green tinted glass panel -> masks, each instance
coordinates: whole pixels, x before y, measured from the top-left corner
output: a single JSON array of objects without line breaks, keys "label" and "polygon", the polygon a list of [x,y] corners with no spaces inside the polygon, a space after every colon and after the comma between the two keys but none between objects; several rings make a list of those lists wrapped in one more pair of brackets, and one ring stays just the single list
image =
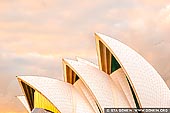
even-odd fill
[{"label": "green tinted glass panel", "polygon": [[76,79],[75,82],[80,78],[76,75]]},{"label": "green tinted glass panel", "polygon": [[120,68],[120,65],[119,64],[113,55],[112,54],[111,63],[111,72],[113,72]]}]

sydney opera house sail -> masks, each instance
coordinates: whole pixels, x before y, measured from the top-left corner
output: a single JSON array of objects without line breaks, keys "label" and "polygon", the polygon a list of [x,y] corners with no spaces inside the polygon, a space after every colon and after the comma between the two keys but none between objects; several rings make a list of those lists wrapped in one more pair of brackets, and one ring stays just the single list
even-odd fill
[{"label": "sydney opera house sail", "polygon": [[98,58],[98,65],[92,63],[81,58],[77,57],[76,60],[64,59],[62,61],[63,65],[64,81],[59,80],[46,77],[34,76],[16,76],[23,92],[23,96],[18,96],[19,99],[23,104],[29,113],[104,113],[104,108],[170,108],[170,91],[166,84],[158,73],[143,57],[133,50],[124,44],[114,39],[104,35],[97,33],[95,35],[97,52]]}]

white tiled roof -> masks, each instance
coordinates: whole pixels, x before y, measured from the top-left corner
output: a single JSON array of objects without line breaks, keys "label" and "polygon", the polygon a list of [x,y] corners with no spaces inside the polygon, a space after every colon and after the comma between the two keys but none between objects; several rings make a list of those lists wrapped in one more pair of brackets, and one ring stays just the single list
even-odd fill
[{"label": "white tiled roof", "polygon": [[170,107],[170,92],[167,86],[161,77],[151,65],[142,57],[136,52],[127,46],[120,42],[107,36],[97,33],[96,34],[97,36],[115,56],[119,63],[120,63],[131,82],[131,83],[135,89],[139,99],[142,106],[143,107]]},{"label": "white tiled roof", "polygon": [[[70,66],[77,74],[79,77],[83,82],[90,90],[95,96],[102,109],[110,107],[128,107],[130,106],[126,98],[120,97],[122,92],[116,87],[111,78],[111,77],[102,71],[99,70],[93,66],[85,64],[84,63],[71,60],[65,59],[65,60]],[[119,101],[125,102],[123,103],[119,103]],[[120,100],[120,98],[123,99],[125,100]]]},{"label": "white tiled roof", "polygon": [[93,96],[95,95],[92,95],[92,94],[87,88],[84,84],[81,79],[79,79],[72,85],[74,85],[77,90],[78,90],[80,94],[86,96],[84,97],[88,99],[86,100],[88,100],[90,104],[93,108],[95,112],[95,113],[99,113],[99,111],[95,101],[95,98]]},{"label": "white tiled roof", "polygon": [[129,103],[131,108],[136,108],[135,101],[134,101],[132,93],[127,80],[126,77],[126,76],[122,69],[121,68],[117,70],[110,74],[111,77],[113,81],[116,85],[118,87],[120,88],[118,89],[122,89],[121,90],[125,95]]},{"label": "white tiled roof", "polygon": [[89,65],[93,66],[99,69],[99,66],[95,64],[84,59],[79,57],[76,57],[77,61],[80,62],[85,63]]},{"label": "white tiled roof", "polygon": [[[27,84],[31,87],[38,91],[48,99],[61,113],[75,113],[76,110],[76,113],[82,113],[82,111],[90,113],[94,113],[93,112],[92,108],[88,104],[86,99],[85,99],[79,94],[77,92],[73,85],[70,84],[65,82],[59,81],[60,80],[45,77],[31,76],[18,76],[18,78]],[[75,97],[77,98],[72,98]],[[78,107],[80,108],[75,108]],[[80,105],[77,105],[78,104]]]}]

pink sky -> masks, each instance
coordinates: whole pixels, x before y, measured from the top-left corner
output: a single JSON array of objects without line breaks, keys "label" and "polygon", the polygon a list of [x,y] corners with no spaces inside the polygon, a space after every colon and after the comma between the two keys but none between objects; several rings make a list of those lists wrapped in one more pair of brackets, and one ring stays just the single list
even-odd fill
[{"label": "pink sky", "polygon": [[73,2],[70,0],[23,0],[2,0],[0,3],[0,74],[0,113],[24,113],[26,111],[20,102],[16,99],[15,95],[21,95],[22,93],[18,83],[15,77],[17,75],[38,75],[47,76],[59,79],[63,79],[61,58],[73,58],[76,56],[80,56],[97,64],[97,58],[95,48],[94,32],[99,32],[110,36],[117,39],[131,47],[143,56],[161,75],[170,88],[170,65],[169,61],[170,55],[170,31],[169,33],[170,25],[170,1],[168,0],[126,0],[107,0],[90,1],[92,0],[80,1],[76,0]]}]

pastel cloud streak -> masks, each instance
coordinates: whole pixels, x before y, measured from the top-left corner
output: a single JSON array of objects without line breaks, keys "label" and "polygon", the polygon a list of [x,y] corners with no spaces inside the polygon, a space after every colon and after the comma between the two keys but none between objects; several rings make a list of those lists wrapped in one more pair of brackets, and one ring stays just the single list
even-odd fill
[{"label": "pastel cloud streak", "polygon": [[170,21],[170,2],[167,0],[162,1],[158,0],[138,0],[140,1],[132,0],[123,0],[115,1],[111,0],[107,1],[101,0],[92,2],[91,0],[81,1],[76,0],[75,2],[62,0],[63,1],[51,0],[26,0],[24,1],[20,0],[16,1],[12,0],[6,0],[0,2],[0,47],[0,110],[4,113],[24,113],[25,111],[20,102],[15,97],[16,95],[21,94],[18,84],[15,77],[17,75],[40,75],[47,76],[59,79],[63,79],[62,74],[62,66],[61,61],[62,57],[69,57],[74,58],[74,56],[79,56],[97,63],[97,60],[95,48],[95,41],[93,37],[93,32],[100,32],[115,38],[130,46],[137,51],[149,61],[156,69],[160,74],[170,88],[170,63],[168,62],[170,57],[170,41],[169,37]]}]

